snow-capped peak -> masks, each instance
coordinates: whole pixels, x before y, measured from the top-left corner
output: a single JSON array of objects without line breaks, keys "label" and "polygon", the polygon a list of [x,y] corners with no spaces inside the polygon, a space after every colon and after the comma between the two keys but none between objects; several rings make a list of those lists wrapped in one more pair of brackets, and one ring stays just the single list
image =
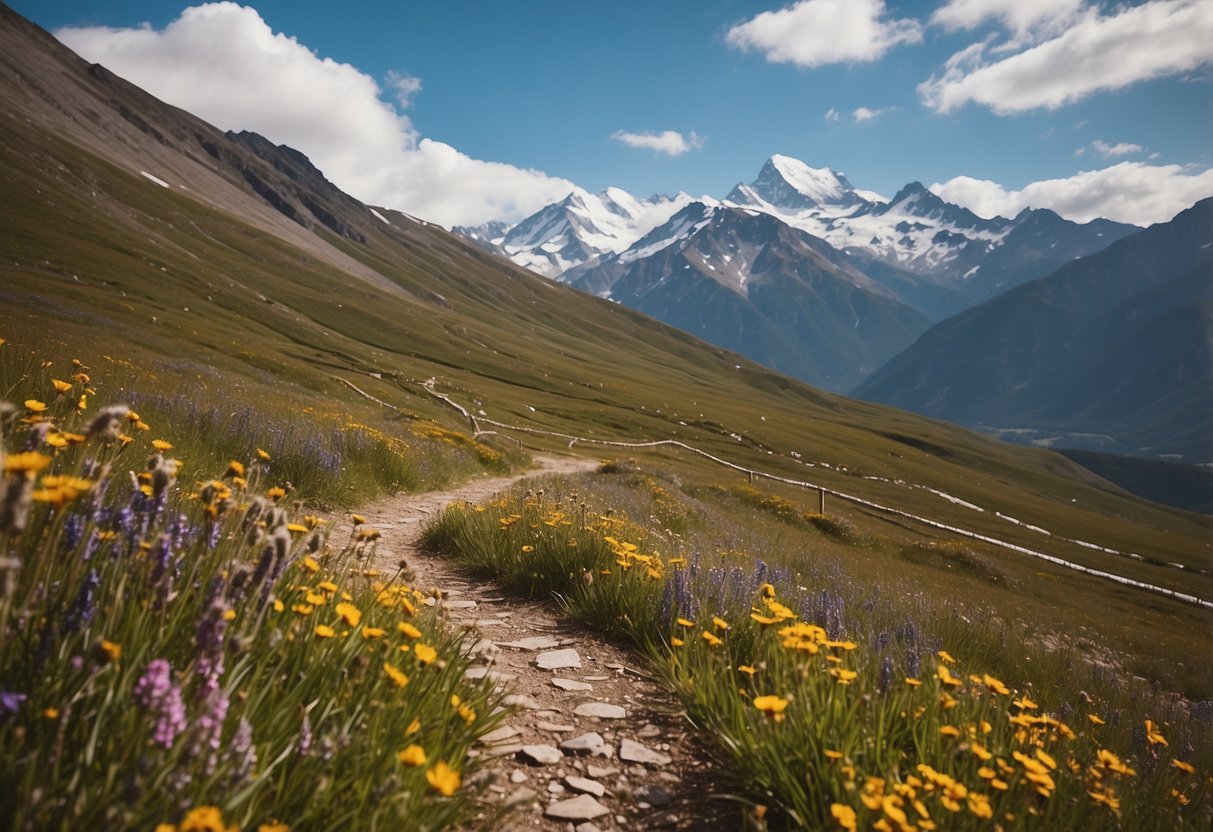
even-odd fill
[{"label": "snow-capped peak", "polygon": [[813,168],[801,161],[788,156],[775,154],[768,160],[755,184],[761,183],[770,178],[771,170],[800,194],[818,204],[829,203],[841,203],[850,204],[854,202],[855,191],[845,177],[829,168]]}]

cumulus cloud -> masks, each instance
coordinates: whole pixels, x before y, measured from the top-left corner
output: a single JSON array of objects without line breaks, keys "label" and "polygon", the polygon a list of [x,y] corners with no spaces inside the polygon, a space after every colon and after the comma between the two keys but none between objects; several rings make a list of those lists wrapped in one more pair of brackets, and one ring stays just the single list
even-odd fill
[{"label": "cumulus cloud", "polygon": [[1109,144],[1101,140],[1095,140],[1088,145],[1077,150],[1075,155],[1082,156],[1089,149],[1105,159],[1136,154],[1144,152],[1147,148],[1134,143],[1122,142],[1114,144]]},{"label": "cumulus cloud", "polygon": [[1213,4],[1205,0],[1153,0],[1137,6],[1117,8],[1107,17],[1090,8],[1061,34],[999,60],[987,59],[991,41],[973,44],[949,58],[942,72],[919,85],[918,91],[926,106],[944,114],[972,102],[986,106],[1002,115],[1042,108],[1055,109],[1100,91],[1120,89],[1140,81],[1186,72],[1213,60]]},{"label": "cumulus cloud", "polygon": [[705,140],[693,131],[685,137],[679,132],[671,130],[666,130],[660,133],[633,133],[620,130],[612,134],[611,138],[634,148],[643,148],[674,157],[679,156],[691,150],[697,150],[703,147]]},{"label": "cumulus cloud", "polygon": [[949,30],[970,30],[992,21],[998,23],[1011,32],[1014,44],[1022,43],[1047,34],[1061,32],[1079,16],[1086,4],[1086,0],[950,0],[931,14],[930,22]]},{"label": "cumulus cloud", "polygon": [[[256,10],[228,1],[190,7],[161,31],[146,25],[125,30],[99,27],[59,29],[55,36],[87,60],[103,65],[165,101],[184,108],[223,129],[250,130],[304,152],[331,181],[364,202],[392,207],[444,225],[481,223],[493,219],[516,220],[569,193],[573,183],[506,164],[473,159],[442,142],[421,137],[409,118],[400,112],[421,88],[420,80],[401,73],[389,73],[383,89],[376,80],[351,65],[320,57],[293,37],[273,32]],[[383,100],[385,93],[395,96],[396,105]]]},{"label": "cumulus cloud", "polygon": [[800,0],[782,9],[764,12],[729,29],[725,39],[729,45],[742,50],[762,52],[768,61],[791,63],[804,68],[836,63],[850,63],[876,60],[898,44],[919,42],[922,38],[922,26],[916,19],[890,19],[884,0]]},{"label": "cumulus cloud", "polygon": [[1149,165],[1144,163],[1125,161],[1107,168],[1080,172],[1070,177],[1033,182],[1018,190],[1008,190],[996,182],[960,176],[941,183],[932,184],[929,189],[947,201],[966,207],[982,216],[1013,216],[1025,208],[1048,208],[1071,220],[1082,222],[1101,217],[1142,226],[1169,220],[1199,200],[1213,195],[1213,168],[1194,171],[1178,165]]}]

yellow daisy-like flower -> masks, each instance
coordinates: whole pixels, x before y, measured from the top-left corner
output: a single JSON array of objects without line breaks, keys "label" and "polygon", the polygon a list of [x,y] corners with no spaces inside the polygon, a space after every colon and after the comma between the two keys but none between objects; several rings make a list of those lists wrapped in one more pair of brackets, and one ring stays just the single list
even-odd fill
[{"label": "yellow daisy-like flower", "polygon": [[366,518],[361,515],[357,514],[351,514],[351,520],[354,526],[358,526],[367,523]]},{"label": "yellow daisy-like flower", "polygon": [[236,460],[229,460],[228,467],[223,476],[223,478],[227,478],[231,477],[236,478],[243,478],[245,474],[245,466],[240,462]]},{"label": "yellow daisy-like flower", "polygon": [[68,382],[52,378],[50,381],[57,394],[66,394],[72,390],[72,384]]},{"label": "yellow daisy-like flower", "polygon": [[190,810],[184,817],[179,826],[179,832],[226,832],[219,808],[214,806],[201,806]]},{"label": "yellow daisy-like flower", "polygon": [[423,665],[430,665],[437,657],[437,651],[432,647],[423,643],[419,643],[415,646],[414,651],[419,663]]},{"label": "yellow daisy-like flower", "polygon": [[680,626],[686,628],[690,628],[695,626],[695,622],[682,617],[676,618],[676,623]]},{"label": "yellow daisy-like flower", "polygon": [[44,402],[34,399],[24,400],[24,405],[29,412],[34,413],[41,413],[47,410],[47,406]]},{"label": "yellow daisy-like flower", "polygon": [[308,616],[312,614],[314,610],[314,606],[309,604],[294,604],[291,608],[294,613],[301,616]]},{"label": "yellow daisy-like flower", "polygon": [[1172,759],[1170,764],[1174,767],[1186,773],[1191,774],[1195,774],[1195,768],[1192,764],[1176,759]]},{"label": "yellow daisy-like flower", "polygon": [[368,626],[361,629],[361,633],[364,639],[380,639],[386,634],[385,630],[381,628]]},{"label": "yellow daisy-like flower", "polygon": [[343,602],[336,604],[335,611],[343,620],[348,625],[352,627],[358,626],[361,621],[362,613],[357,607],[350,603]]},{"label": "yellow daisy-like flower", "polygon": [[409,736],[420,731],[421,727],[420,719],[414,718],[406,728],[404,732],[404,736]]},{"label": "yellow daisy-like flower", "polygon": [[783,717],[783,712],[788,706],[788,700],[784,697],[773,695],[756,696],[752,704],[759,710],[772,717],[777,721],[782,721]]},{"label": "yellow daisy-like flower", "polygon": [[420,745],[415,744],[411,744],[397,754],[399,761],[406,766],[415,767],[425,766],[427,759],[425,751]]},{"label": "yellow daisy-like flower", "polygon": [[701,632],[701,638],[711,646],[718,646],[722,644],[722,640],[711,632],[705,630]]},{"label": "yellow daisy-like flower", "polygon": [[714,628],[721,631],[729,630],[729,625],[727,621],[717,615],[712,618]]},{"label": "yellow daisy-like flower", "polygon": [[269,823],[259,824],[257,832],[289,832],[289,826],[284,823],[275,821]]},{"label": "yellow daisy-like flower", "polygon": [[103,639],[102,638],[97,647],[98,658],[105,662],[116,662],[120,659],[122,652],[122,648],[119,644]]},{"label": "yellow daisy-like flower", "polygon": [[272,457],[269,453],[257,447],[256,451],[256,455],[260,461],[270,461]]},{"label": "yellow daisy-like flower", "polygon": [[670,643],[674,647],[679,647],[684,646],[685,642],[684,640],[677,637],[671,637]]},{"label": "yellow daisy-like flower", "polygon": [[333,638],[336,634],[334,629],[327,625],[317,625],[314,632],[317,637],[322,638]]},{"label": "yellow daisy-like flower", "polygon": [[397,624],[398,631],[410,638],[416,639],[422,637],[422,633],[417,627],[410,623],[402,621]]},{"label": "yellow daisy-like flower", "polygon": [[403,672],[390,663],[385,662],[383,666],[385,672],[395,687],[402,688],[407,685],[409,681],[409,677]]},{"label": "yellow daisy-like flower", "polygon": [[153,439],[151,445],[152,443],[153,448],[159,451],[164,451],[171,450],[174,446],[166,440],[158,439]]},{"label": "yellow daisy-like flower", "polygon": [[1148,719],[1145,722],[1146,734],[1148,741],[1152,744],[1159,744],[1166,746],[1169,744],[1165,737],[1160,733],[1159,728],[1152,720]]},{"label": "yellow daisy-like flower", "polygon": [[1104,720],[1095,714],[1088,714],[1087,718],[1092,724],[1096,726],[1100,726],[1106,724]]},{"label": "yellow daisy-like flower", "polygon": [[857,831],[857,818],[856,813],[853,808],[844,804],[837,803],[833,803],[830,808],[831,815],[838,824],[840,828],[852,832]]},{"label": "yellow daisy-like flower", "polygon": [[957,660],[953,657],[945,650],[938,650],[937,655],[941,660],[947,664],[954,664]]},{"label": "yellow daisy-like flower", "polygon": [[444,796],[452,796],[459,788],[461,784],[461,777],[459,772],[450,767],[445,761],[440,761],[426,773],[427,780],[434,789]]},{"label": "yellow daisy-like flower", "polygon": [[535,551],[535,546],[528,544],[521,547],[521,553],[531,553]]},{"label": "yellow daisy-like flower", "polygon": [[741,665],[737,667],[737,671],[744,673],[752,678],[757,671],[755,667],[747,665]]},{"label": "yellow daisy-like flower", "polygon": [[3,472],[8,473],[22,473],[28,476],[36,473],[47,467],[53,458],[33,451],[8,455],[3,459]]},{"label": "yellow daisy-like flower", "polygon": [[312,573],[316,573],[320,571],[320,564],[315,559],[310,556],[305,556],[301,562],[301,566],[308,571]]}]

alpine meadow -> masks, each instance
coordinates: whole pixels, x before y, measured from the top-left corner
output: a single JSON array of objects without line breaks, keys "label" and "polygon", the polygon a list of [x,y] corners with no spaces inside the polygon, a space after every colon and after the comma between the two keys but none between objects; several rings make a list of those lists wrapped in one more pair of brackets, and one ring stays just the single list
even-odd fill
[{"label": "alpine meadow", "polygon": [[[768,146],[757,163],[735,151],[721,196],[634,196],[622,187],[575,186],[520,156],[517,169],[417,137],[403,193],[425,192],[416,204],[346,184],[362,148],[322,159],[249,125],[226,126],[83,50],[87,41],[138,59],[154,40],[223,21],[231,39],[199,38],[237,63],[256,50],[233,27],[259,25],[274,61],[340,66],[234,3],[204,3],[163,26],[72,9],[23,14],[0,5],[0,827],[15,830],[141,829],[163,832],[445,829],[1206,830],[1213,826],[1213,280],[1213,177],[1175,164],[1194,185],[1154,217],[1044,201],[1019,204],[970,178],[924,186],[907,150],[892,199]],[[1169,13],[1204,33],[1209,3],[1155,0],[1115,9],[1077,0],[1045,11],[996,3],[802,0],[785,6],[706,4],[712,44],[733,73],[786,70],[790,89],[831,65],[857,86],[873,64],[972,33],[974,9],[1014,31],[908,87],[909,102],[816,114],[821,131],[905,118],[907,131],[964,131],[955,109],[983,107],[976,80],[1128,16]],[[646,157],[637,170],[727,151],[728,133],[604,131],[611,152]],[[1028,120],[1119,88],[1107,81],[1036,104],[1018,80],[983,119]],[[509,65],[478,88],[501,133],[553,130],[493,109],[534,79]],[[1150,76],[1207,88],[1208,44],[1184,65],[1182,44]],[[399,123],[420,132],[422,81],[391,74]],[[873,14],[868,53],[840,34],[821,55],[808,48],[863,9]],[[333,111],[316,134],[373,128]],[[463,186],[498,213],[450,209]],[[164,77],[197,57],[179,42]],[[678,106],[724,107],[687,89]],[[509,12],[542,30],[538,5]],[[713,81],[723,97],[746,95],[724,76]],[[506,14],[459,3],[468,17]],[[604,14],[603,39],[624,24]]]}]

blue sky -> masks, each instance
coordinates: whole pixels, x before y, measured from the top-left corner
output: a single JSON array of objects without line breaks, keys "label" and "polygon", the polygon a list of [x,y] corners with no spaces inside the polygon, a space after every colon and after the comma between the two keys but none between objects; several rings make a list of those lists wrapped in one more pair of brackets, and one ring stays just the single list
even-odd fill
[{"label": "blue sky", "polygon": [[519,218],[575,185],[594,191],[613,184],[640,196],[680,191],[721,197],[739,181],[752,179],[767,156],[778,152],[846,173],[854,185],[890,195],[914,179],[981,213],[1013,213],[1028,202],[1081,220],[1100,215],[1147,224],[1167,218],[1213,190],[1213,1],[1155,0],[1119,6],[1084,0],[807,0],[787,5],[757,0],[664,0],[660,2],[362,2],[339,5],[298,0],[213,5],[183,16],[187,3],[138,0],[109,3],[9,0],[14,9],[54,32],[85,56],[226,129],[249,128],[304,151],[338,184],[356,196],[447,224]]}]

